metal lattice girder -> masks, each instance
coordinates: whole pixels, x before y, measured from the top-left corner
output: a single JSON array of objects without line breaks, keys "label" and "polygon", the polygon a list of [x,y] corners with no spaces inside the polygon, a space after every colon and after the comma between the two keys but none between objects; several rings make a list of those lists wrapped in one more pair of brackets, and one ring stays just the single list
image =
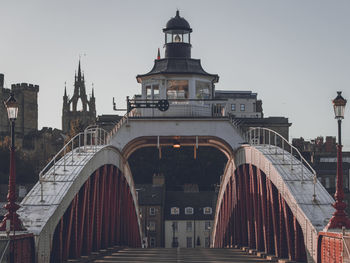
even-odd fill
[{"label": "metal lattice girder", "polygon": [[306,260],[310,262],[316,262],[317,232],[322,230],[326,225],[334,210],[331,204],[334,202],[332,198],[319,182],[315,178],[312,172],[290,153],[276,146],[262,145],[251,146],[245,145],[238,150],[233,158],[227,164],[219,193],[213,230],[213,247],[230,247],[234,245],[247,246],[269,254],[274,254],[279,257],[294,260]]}]

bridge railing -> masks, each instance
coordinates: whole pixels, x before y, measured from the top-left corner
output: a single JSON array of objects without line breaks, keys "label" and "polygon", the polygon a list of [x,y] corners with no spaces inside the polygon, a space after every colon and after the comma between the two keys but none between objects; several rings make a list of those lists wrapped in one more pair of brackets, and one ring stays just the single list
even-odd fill
[{"label": "bridge railing", "polygon": [[[66,167],[69,163],[73,163],[75,158],[83,153],[88,151],[96,152],[99,145],[107,145],[108,134],[105,130],[100,128],[96,126],[90,126],[83,131],[79,133],[69,140],[63,147],[49,162],[39,173],[39,180],[41,184],[42,189],[42,182],[56,182],[56,170],[63,166],[63,170],[65,171]],[[46,173],[51,171],[50,175],[53,175],[53,179],[44,178]],[[71,152],[68,158],[67,153]]]},{"label": "bridge railing", "polygon": [[129,117],[133,117],[135,114],[135,109],[134,109],[129,112],[126,113],[113,128],[108,134],[107,137],[107,144],[109,143],[114,134],[116,134],[119,129],[126,123],[128,123],[128,121]]},{"label": "bridge railing", "polygon": [[[317,177],[316,172],[306,159],[302,155],[298,149],[290,143],[281,135],[275,131],[271,129],[262,127],[257,127],[255,128],[251,128],[244,134],[244,138],[249,144],[254,145],[268,145],[270,149],[273,148],[274,154],[277,155],[282,155],[282,161],[285,162],[286,160],[286,156],[289,152],[291,156],[290,161],[290,169],[293,170],[296,165],[300,166],[301,172],[301,183],[304,183],[305,180],[309,180],[308,178],[304,178],[305,172],[304,165],[312,173],[313,189],[313,201],[316,202],[316,189]],[[295,162],[293,157],[295,157],[300,162]],[[282,151],[278,151],[279,147]]]}]

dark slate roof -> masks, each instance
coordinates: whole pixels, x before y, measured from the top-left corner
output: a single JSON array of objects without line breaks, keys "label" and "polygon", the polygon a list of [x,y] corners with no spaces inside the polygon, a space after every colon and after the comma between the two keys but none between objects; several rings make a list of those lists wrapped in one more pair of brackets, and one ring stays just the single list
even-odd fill
[{"label": "dark slate roof", "polygon": [[138,197],[139,205],[162,205],[164,200],[164,186],[148,184],[138,184],[135,186],[138,193]]},{"label": "dark slate roof", "polygon": [[187,20],[180,16],[179,14],[179,10],[177,10],[176,15],[176,16],[172,18],[167,22],[166,27],[166,28],[162,30],[165,32],[169,30],[186,30],[190,32],[192,32],[192,30]]},{"label": "dark slate roof", "polygon": [[[166,193],[165,206],[164,211],[165,215],[164,216],[165,220],[212,220],[214,219],[216,204],[217,194],[213,191],[192,192],[174,191],[169,191]],[[172,207],[180,207],[180,215],[171,215],[170,212]],[[203,207],[212,207],[212,215],[203,215]],[[194,211],[194,215],[185,215],[185,207],[193,207]]]},{"label": "dark slate roof", "polygon": [[257,93],[253,93],[250,91],[240,91],[222,90],[215,90],[215,99],[222,99],[235,98],[233,99],[242,98],[247,98],[256,99],[257,97]]},{"label": "dark slate roof", "polygon": [[171,57],[173,58],[167,58],[156,60],[153,67],[151,71],[146,74],[137,75],[137,78],[155,75],[158,74],[192,74],[208,76],[213,77],[216,82],[219,80],[219,76],[216,74],[209,74],[202,68],[200,59],[184,58],[177,58]]},{"label": "dark slate roof", "polygon": [[289,126],[291,126],[291,123],[288,122],[288,118],[282,117],[269,117],[265,118],[235,118],[237,122],[238,122],[242,125],[262,125],[281,124],[285,124]]}]

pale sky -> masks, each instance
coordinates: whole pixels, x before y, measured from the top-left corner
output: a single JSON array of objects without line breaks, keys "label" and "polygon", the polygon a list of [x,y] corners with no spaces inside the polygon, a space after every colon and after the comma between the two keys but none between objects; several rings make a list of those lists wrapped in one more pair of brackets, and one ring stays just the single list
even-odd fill
[{"label": "pale sky", "polygon": [[87,94],[91,93],[91,83],[94,83],[98,115],[115,113],[112,109],[112,96],[116,97],[118,107],[125,107],[125,98],[140,92],[140,87],[135,78],[137,74],[147,73],[151,69],[159,46],[164,57],[164,36],[162,30],[169,19],[174,16],[177,8],[192,27],[192,57],[201,59],[203,68],[210,73],[217,74],[221,77],[216,89],[233,90],[250,90],[258,93],[258,98],[263,100],[264,116],[286,116],[292,124],[290,134],[293,138],[302,136],[306,139],[329,135],[335,136],[337,132],[331,101],[336,95],[336,90],[342,90],[349,103],[343,123],[343,145],[350,151],[350,1],[298,0],[176,1],[111,1],[77,1],[8,1],[0,0],[0,72],[5,73],[5,87],[15,83],[26,82],[40,85],[39,98],[39,127],[50,127],[61,128],[62,98],[66,80],[68,94],[73,95],[74,74],[81,54],[82,66],[86,78]]}]

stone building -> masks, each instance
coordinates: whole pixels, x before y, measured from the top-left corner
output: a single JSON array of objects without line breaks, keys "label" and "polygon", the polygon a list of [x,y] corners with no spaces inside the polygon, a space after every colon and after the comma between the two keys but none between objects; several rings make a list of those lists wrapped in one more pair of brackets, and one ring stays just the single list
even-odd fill
[{"label": "stone building", "polygon": [[184,191],[167,191],[164,212],[164,216],[165,248],[177,247],[184,248],[198,248],[209,247],[210,241],[211,228],[213,224],[217,196],[214,191],[205,191],[199,192],[197,188],[193,187],[187,188],[185,186]]},{"label": "stone building", "polygon": [[[18,112],[18,117],[15,124],[16,147],[22,162],[25,161],[29,163],[33,169],[29,169],[21,170],[18,164],[17,175],[19,183],[23,180],[36,182],[38,173],[53,155],[57,153],[59,149],[63,147],[63,141],[62,132],[59,130],[45,127],[38,131],[38,98],[39,86],[25,83],[13,84],[10,89],[4,87],[4,75],[0,73],[0,139],[4,140],[6,136],[10,136],[10,123],[8,119],[5,105],[2,102],[10,96],[11,91],[14,95],[19,107]],[[1,163],[1,165],[6,166],[10,164],[6,163]]]},{"label": "stone building", "polygon": [[96,110],[94,93],[94,89],[92,87],[92,94],[89,100],[86,93],[84,73],[82,75],[80,62],[79,60],[78,70],[78,74],[75,74],[74,92],[72,97],[69,99],[67,92],[65,87],[63,99],[62,120],[62,129],[65,134],[69,133],[71,129],[72,122],[78,121],[81,126],[85,128],[89,125],[95,123],[96,119]]},{"label": "stone building", "polygon": [[165,176],[158,174],[153,174],[153,184],[140,184],[136,185],[138,196],[139,205],[141,216],[141,223],[144,235],[143,240],[143,247],[164,247],[164,220],[163,216],[164,210],[165,188]]},{"label": "stone building", "polygon": [[4,87],[4,74],[0,74],[0,101],[1,99],[0,108],[0,134],[3,136],[9,134],[9,121],[8,119],[5,105],[2,102],[6,100],[10,96],[10,92],[12,91],[18,103],[19,108],[18,113],[18,117],[16,121],[15,129],[15,133],[21,136],[23,136],[31,132],[38,130],[38,105],[37,101],[39,89],[38,85],[23,83],[15,84],[11,85],[11,90]]}]

